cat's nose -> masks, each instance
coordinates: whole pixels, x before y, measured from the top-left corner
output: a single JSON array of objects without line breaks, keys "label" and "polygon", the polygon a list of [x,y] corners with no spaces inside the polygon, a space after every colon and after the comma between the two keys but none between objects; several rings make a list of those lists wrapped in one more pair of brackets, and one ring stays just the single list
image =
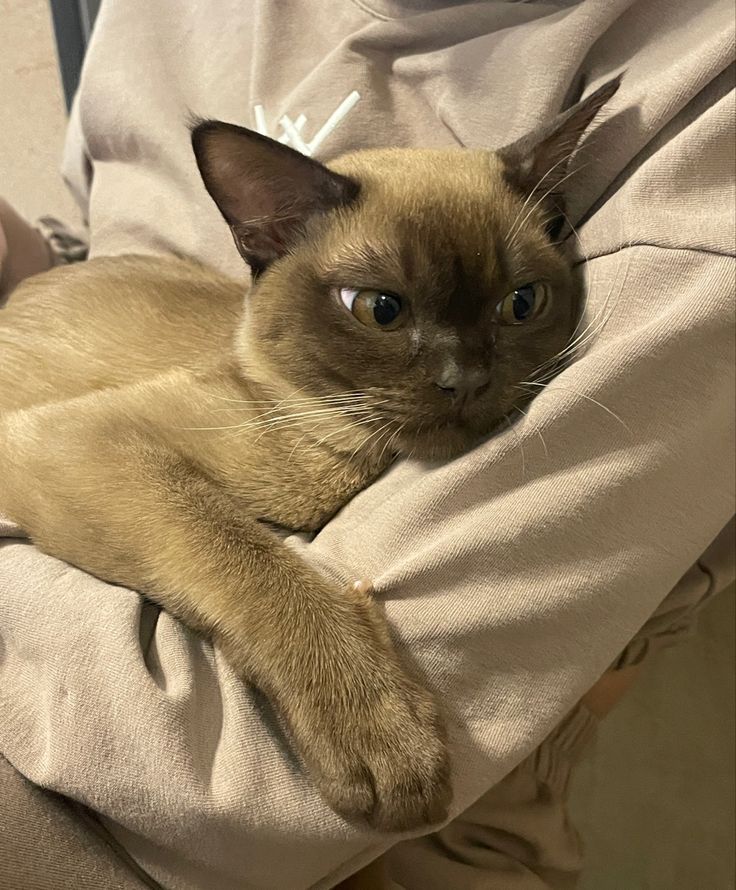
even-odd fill
[{"label": "cat's nose", "polygon": [[435,387],[454,400],[462,400],[482,394],[490,380],[490,372],[481,368],[463,369],[453,367],[444,369],[434,380]]}]

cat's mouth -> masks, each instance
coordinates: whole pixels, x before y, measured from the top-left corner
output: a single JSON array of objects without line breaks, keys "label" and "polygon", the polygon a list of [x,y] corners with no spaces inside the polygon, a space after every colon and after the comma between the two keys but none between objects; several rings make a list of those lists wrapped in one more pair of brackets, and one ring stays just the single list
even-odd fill
[{"label": "cat's mouth", "polygon": [[460,411],[434,419],[430,422],[421,422],[404,425],[400,439],[400,451],[405,456],[411,455],[424,460],[439,460],[457,457],[475,446],[497,426],[497,421],[480,423],[471,411]]},{"label": "cat's mouth", "polygon": [[444,402],[417,404],[416,400],[409,403],[386,392],[376,404],[376,414],[371,423],[360,421],[362,430],[366,431],[365,450],[372,453],[377,450],[381,457],[412,456],[425,460],[441,460],[452,459],[475,447],[504,423],[505,416],[503,406],[498,397],[448,399]]},{"label": "cat's mouth", "polygon": [[400,452],[404,456],[412,455],[425,460],[445,460],[460,456],[508,425],[508,418],[517,401],[509,392],[501,392],[481,400],[461,400],[445,407],[443,411],[431,410],[426,405],[424,413],[416,409],[402,411],[401,433],[397,440]]}]

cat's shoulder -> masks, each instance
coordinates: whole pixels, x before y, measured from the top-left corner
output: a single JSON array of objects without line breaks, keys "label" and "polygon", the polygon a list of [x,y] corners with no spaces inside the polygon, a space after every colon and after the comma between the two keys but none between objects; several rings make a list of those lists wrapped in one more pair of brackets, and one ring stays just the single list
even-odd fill
[{"label": "cat's shoulder", "polygon": [[224,274],[195,258],[172,255],[140,254],[123,254],[106,256],[96,256],[84,262],[55,268],[46,274],[60,281],[72,276],[79,281],[104,281],[138,285],[153,282],[164,282],[181,287],[199,287],[211,290],[237,293],[240,298],[248,286],[247,278],[239,279]]}]

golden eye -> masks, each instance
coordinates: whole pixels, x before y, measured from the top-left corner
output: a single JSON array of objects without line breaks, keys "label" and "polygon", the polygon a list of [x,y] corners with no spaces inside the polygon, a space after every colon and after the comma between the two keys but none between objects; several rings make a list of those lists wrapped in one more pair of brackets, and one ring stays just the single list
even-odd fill
[{"label": "golden eye", "polygon": [[516,289],[505,297],[497,306],[496,312],[500,322],[509,325],[519,325],[531,320],[541,312],[549,299],[549,287],[542,282],[536,282],[523,285]]},{"label": "golden eye", "polygon": [[368,289],[340,288],[339,293],[341,301],[352,314],[363,324],[374,329],[393,330],[399,327],[404,323],[406,316],[405,306],[401,298],[394,294]]}]

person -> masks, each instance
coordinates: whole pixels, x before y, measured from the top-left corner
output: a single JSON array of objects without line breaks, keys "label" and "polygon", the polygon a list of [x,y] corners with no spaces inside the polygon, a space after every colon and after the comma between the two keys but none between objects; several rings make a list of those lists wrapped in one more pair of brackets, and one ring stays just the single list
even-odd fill
[{"label": "person", "polygon": [[[719,0],[675,4],[662,0],[583,0],[559,5],[361,0],[306,5],[263,0],[221,8],[205,3],[187,5],[175,18],[161,4],[122,0],[102,5],[70,123],[64,171],[89,223],[89,255],[173,252],[197,257],[234,276],[246,273],[193,167],[186,126],[191,112],[255,127],[325,161],[347,150],[388,144],[495,148],[510,142],[625,67],[622,88],[584,146],[568,209],[588,288],[584,354],[538,396],[519,423],[456,462],[431,468],[403,462],[355,499],[311,541],[294,538],[289,543],[327,571],[371,578],[401,645],[439,695],[448,713],[454,785],[453,821],[438,832],[412,838],[380,837],[331,814],[290,759],[257,695],[237,682],[211,647],[131,592],[108,586],[37,552],[9,523],[0,527],[0,634],[2,638],[0,750],[14,768],[33,782],[83,804],[139,871],[135,879],[180,888],[331,887],[383,853],[388,877],[402,888],[520,888],[571,886],[581,864],[578,843],[563,814],[569,768],[601,715],[625,689],[643,658],[687,626],[698,606],[732,578],[733,407],[733,26],[731,6]],[[19,279],[19,241],[35,242],[36,267],[70,258],[79,245],[51,226],[51,254],[6,208],[5,288]]]}]

